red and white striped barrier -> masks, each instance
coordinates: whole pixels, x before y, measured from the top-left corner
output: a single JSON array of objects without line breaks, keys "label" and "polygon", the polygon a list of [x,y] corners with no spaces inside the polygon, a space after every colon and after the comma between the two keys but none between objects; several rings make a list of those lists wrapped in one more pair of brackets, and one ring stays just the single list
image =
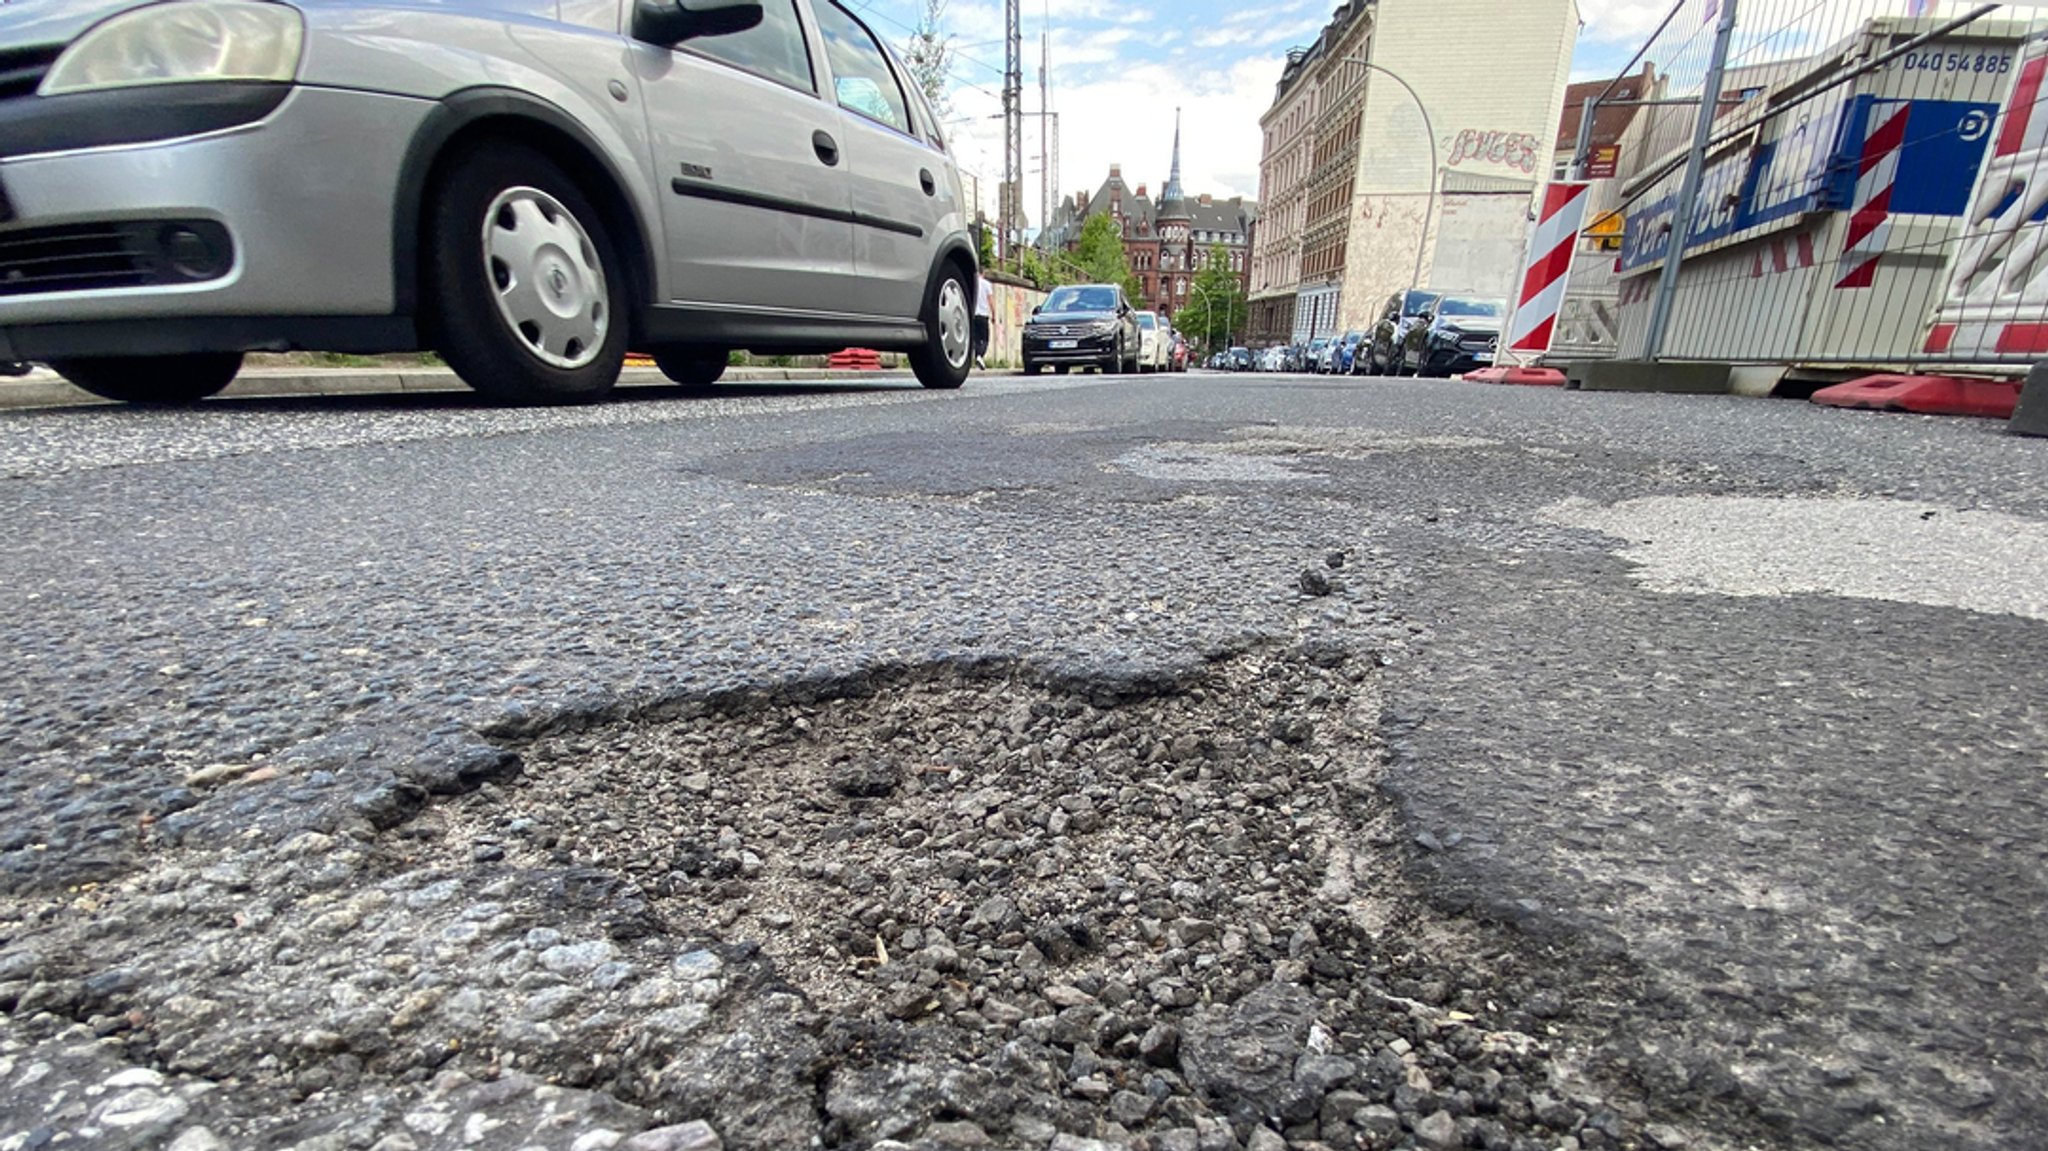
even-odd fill
[{"label": "red and white striped barrier", "polygon": [[1530,239],[1517,306],[1509,328],[1508,351],[1538,355],[1549,352],[1556,323],[1565,296],[1578,237],[1584,223],[1590,185],[1586,183],[1553,183],[1546,188],[1541,212]]},{"label": "red and white striped barrier", "polygon": [[1837,289],[1870,289],[1891,236],[1890,208],[1911,109],[1911,102],[1899,102],[1894,110],[1882,103],[1872,105],[1858,170],[1858,176]]},{"label": "red and white striped barrier", "polygon": [[1992,154],[1979,174],[1943,302],[1936,308],[1924,350],[1931,355],[1963,364],[2032,359],[2048,353],[2048,224],[2038,218],[2048,212],[2048,41],[2029,45],[1998,127]]}]

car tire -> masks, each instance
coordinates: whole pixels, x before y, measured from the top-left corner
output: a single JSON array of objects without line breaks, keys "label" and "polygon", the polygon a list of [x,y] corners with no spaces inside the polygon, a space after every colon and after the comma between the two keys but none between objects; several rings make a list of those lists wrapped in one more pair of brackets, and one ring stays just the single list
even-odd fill
[{"label": "car tire", "polygon": [[527,405],[584,403],[603,399],[616,385],[626,353],[630,299],[625,270],[602,213],[564,170],[540,151],[508,141],[491,139],[454,156],[434,192],[427,228],[428,285],[433,343],[455,372],[478,393],[498,402]]},{"label": "car tire", "polygon": [[650,354],[663,375],[685,390],[708,389],[723,377],[729,362],[729,353],[722,349],[673,347],[654,349]]},{"label": "car tire", "polygon": [[31,364],[25,362],[9,361],[0,361],[0,377],[19,377],[28,375],[33,369]]},{"label": "car tire", "polygon": [[1022,371],[1025,376],[1035,376],[1039,375],[1042,369],[1042,365],[1027,359],[1023,362]]},{"label": "car tire", "polygon": [[242,352],[139,357],[91,357],[51,361],[50,367],[74,385],[102,398],[138,405],[184,406],[217,394],[233,381],[243,363]]},{"label": "car tire", "polygon": [[923,387],[933,390],[956,390],[965,383],[972,368],[973,350],[971,292],[967,273],[951,261],[943,265],[926,302],[924,320],[928,341],[909,355],[914,375]]},{"label": "car tire", "polygon": [[1069,374],[1070,370],[1070,365],[1057,365],[1054,369],[1055,373],[1062,376]]}]

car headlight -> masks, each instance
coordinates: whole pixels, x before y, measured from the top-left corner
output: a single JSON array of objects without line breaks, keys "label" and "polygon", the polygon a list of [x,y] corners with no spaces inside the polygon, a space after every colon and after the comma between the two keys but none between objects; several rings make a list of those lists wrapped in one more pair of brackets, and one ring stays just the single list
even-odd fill
[{"label": "car headlight", "polygon": [[127,11],[92,28],[64,51],[37,90],[44,96],[106,89],[195,81],[290,81],[298,71],[304,40],[303,20],[296,10],[285,5],[244,0],[181,0]]},{"label": "car headlight", "polygon": [[1090,334],[1098,336],[1111,334],[1117,331],[1119,327],[1118,322],[1113,320],[1095,322],[1088,330]]}]

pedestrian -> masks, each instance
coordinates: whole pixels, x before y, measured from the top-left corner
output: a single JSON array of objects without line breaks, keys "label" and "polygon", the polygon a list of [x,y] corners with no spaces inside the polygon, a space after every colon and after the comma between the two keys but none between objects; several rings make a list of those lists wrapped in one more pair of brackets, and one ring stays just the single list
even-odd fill
[{"label": "pedestrian", "polygon": [[985,275],[978,275],[977,295],[972,322],[974,358],[977,369],[986,370],[985,356],[991,339],[993,287]]}]

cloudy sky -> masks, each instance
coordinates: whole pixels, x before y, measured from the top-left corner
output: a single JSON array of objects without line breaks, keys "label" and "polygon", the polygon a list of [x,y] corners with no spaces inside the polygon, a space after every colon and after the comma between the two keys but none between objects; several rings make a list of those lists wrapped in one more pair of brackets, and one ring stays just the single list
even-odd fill
[{"label": "cloudy sky", "polygon": [[[1257,122],[1270,100],[1287,47],[1311,42],[1335,6],[1334,0],[1274,0],[1262,4],[1215,0],[1024,0],[1026,111],[1038,109],[1040,32],[1051,29],[1053,106],[1061,115],[1060,181],[1068,194],[1098,186],[1112,163],[1122,163],[1128,180],[1158,187],[1169,167],[1175,107],[1184,109],[1183,174],[1190,192],[1257,196],[1260,138]],[[1002,5],[1000,0],[946,0],[941,26],[954,37],[952,129],[965,170],[982,178],[984,204],[992,211],[1001,170]],[[1665,11],[1669,0],[1579,0],[1584,25],[1574,71],[1588,73],[1620,67]],[[900,48],[924,12],[925,0],[845,0],[878,31]],[[1026,212],[1038,222],[1038,125],[1026,119]]]}]

